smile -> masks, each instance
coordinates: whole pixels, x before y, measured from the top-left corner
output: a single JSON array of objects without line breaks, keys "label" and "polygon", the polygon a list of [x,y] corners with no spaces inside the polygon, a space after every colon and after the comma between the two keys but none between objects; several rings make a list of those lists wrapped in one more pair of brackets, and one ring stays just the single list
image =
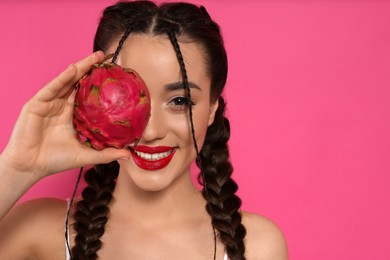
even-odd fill
[{"label": "smile", "polygon": [[168,157],[173,151],[173,149],[167,152],[160,153],[156,153],[150,154],[152,153],[147,153],[136,151],[135,152],[139,157],[146,160],[153,161],[159,160]]},{"label": "smile", "polygon": [[133,159],[136,165],[141,168],[145,170],[156,170],[161,169],[165,167],[169,164],[175,153],[176,149],[173,147],[161,146],[153,147],[147,146],[143,146],[139,145],[139,146],[130,149]]}]

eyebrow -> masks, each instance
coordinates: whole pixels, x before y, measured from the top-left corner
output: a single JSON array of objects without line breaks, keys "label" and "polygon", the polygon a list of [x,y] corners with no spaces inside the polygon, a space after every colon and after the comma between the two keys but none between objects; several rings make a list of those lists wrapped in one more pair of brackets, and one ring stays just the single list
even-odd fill
[{"label": "eyebrow", "polygon": [[[185,89],[184,83],[180,82],[173,82],[175,83],[171,83],[164,85],[164,87],[165,91],[170,92],[170,91],[181,90]],[[201,91],[201,88],[196,84],[192,82],[188,82],[189,87],[192,88],[197,89]]]}]

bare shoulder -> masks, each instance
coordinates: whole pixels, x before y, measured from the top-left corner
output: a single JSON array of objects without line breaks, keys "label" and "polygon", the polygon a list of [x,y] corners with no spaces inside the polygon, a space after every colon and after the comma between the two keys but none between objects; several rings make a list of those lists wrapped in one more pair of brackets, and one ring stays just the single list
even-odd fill
[{"label": "bare shoulder", "polygon": [[246,253],[247,259],[272,260],[288,260],[287,245],[286,240],[283,233],[280,229],[274,222],[267,218],[256,214],[246,212],[242,212],[243,223],[246,227],[247,233],[245,240],[246,249]]},{"label": "bare shoulder", "polygon": [[[57,199],[48,198],[46,199],[37,199],[25,202],[14,206],[11,210],[0,223],[0,253],[0,259],[24,259],[28,256],[35,256],[40,259],[45,259],[49,257],[54,256],[55,252],[64,252],[63,236],[64,232],[64,220],[66,212],[66,201]],[[47,253],[47,248],[51,250],[50,256]]]}]

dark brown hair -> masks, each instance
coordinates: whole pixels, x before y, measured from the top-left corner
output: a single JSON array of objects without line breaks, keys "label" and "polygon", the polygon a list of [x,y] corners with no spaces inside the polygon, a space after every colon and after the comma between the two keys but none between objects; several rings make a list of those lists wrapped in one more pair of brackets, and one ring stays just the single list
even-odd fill
[{"label": "dark brown hair", "polygon": [[[218,100],[219,104],[213,124],[209,126],[204,144],[199,152],[194,138],[194,144],[198,154],[197,163],[201,171],[198,179],[203,186],[202,193],[207,202],[206,208],[211,217],[213,227],[218,233],[219,238],[225,246],[229,259],[244,259],[245,247],[243,242],[246,230],[241,221],[240,207],[241,201],[236,194],[238,186],[231,177],[233,169],[229,159],[229,153],[227,145],[230,135],[229,121],[225,116],[225,102],[221,95],[226,82],[227,74],[227,57],[219,27],[210,17],[205,8],[187,3],[166,3],[159,6],[149,1],[136,1],[132,2],[120,2],[105,9],[101,18],[94,40],[94,50],[105,50],[120,38],[125,39],[129,33],[141,33],[153,35],[167,35],[171,41],[174,49],[177,54],[183,76],[183,82],[186,83],[186,73],[178,39],[199,43],[203,51],[208,74],[211,80],[211,102]],[[108,205],[112,198],[112,193],[119,170],[119,166],[117,162],[104,165],[98,165],[86,172],[85,177],[88,186],[83,191],[82,200],[78,202],[76,211],[74,216],[75,220],[74,228],[77,234],[72,252],[72,259],[96,259],[98,251],[101,247],[100,237],[103,235],[109,209]]]}]

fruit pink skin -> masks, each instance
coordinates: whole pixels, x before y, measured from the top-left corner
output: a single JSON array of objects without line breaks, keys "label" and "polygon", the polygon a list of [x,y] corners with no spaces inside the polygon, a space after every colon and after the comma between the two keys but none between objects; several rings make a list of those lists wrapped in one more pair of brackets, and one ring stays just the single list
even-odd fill
[{"label": "fruit pink skin", "polygon": [[135,71],[128,69],[124,69],[118,65],[104,61],[103,63],[95,65],[93,69],[84,77],[79,81],[75,100],[74,117],[73,121],[76,130],[80,136],[80,140],[87,139],[90,144],[94,149],[99,150],[109,147],[123,148],[127,145],[137,141],[141,136],[150,116],[150,97],[149,92],[143,80]]}]

